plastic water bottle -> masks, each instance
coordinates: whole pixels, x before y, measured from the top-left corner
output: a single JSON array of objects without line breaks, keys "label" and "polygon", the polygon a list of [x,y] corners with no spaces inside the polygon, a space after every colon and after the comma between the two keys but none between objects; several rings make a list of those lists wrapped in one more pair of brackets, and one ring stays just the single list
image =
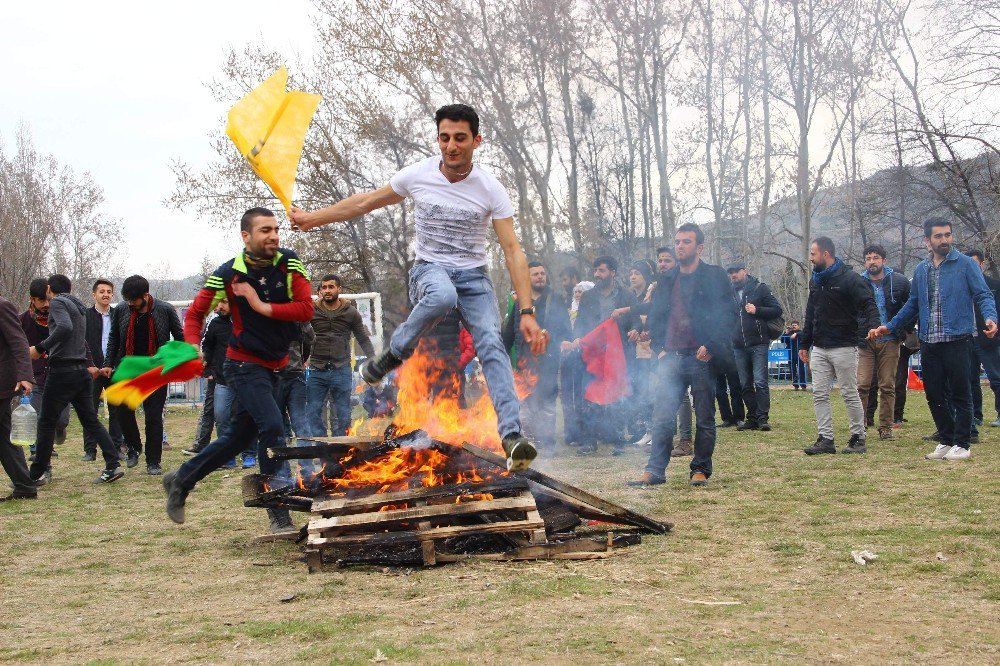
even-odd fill
[{"label": "plastic water bottle", "polygon": [[12,413],[11,443],[25,447],[30,447],[35,443],[37,431],[37,413],[31,405],[29,396],[23,396],[19,405]]}]

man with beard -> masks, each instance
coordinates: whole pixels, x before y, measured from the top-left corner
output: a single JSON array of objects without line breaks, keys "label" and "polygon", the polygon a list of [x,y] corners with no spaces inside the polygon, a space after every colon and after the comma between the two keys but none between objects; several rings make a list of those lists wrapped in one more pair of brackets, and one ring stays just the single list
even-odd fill
[{"label": "man with beard", "polygon": [[554,452],[555,445],[556,405],[560,356],[559,345],[571,337],[568,307],[562,297],[549,287],[546,269],[540,262],[533,261],[528,264],[533,298],[537,321],[549,334],[550,345],[542,355],[536,356],[519,332],[520,312],[515,308],[504,324],[503,337],[505,348],[512,349],[517,360],[517,370],[524,378],[533,377],[535,382],[530,394],[521,400],[522,418],[526,434],[530,436],[541,446],[543,456],[550,457]]},{"label": "man with beard", "polygon": [[[278,224],[273,212],[265,208],[252,208],[243,215],[240,222],[244,251],[217,268],[197,295],[186,314],[184,330],[186,342],[198,346],[204,319],[218,301],[226,297],[229,301],[233,328],[229,339],[223,373],[237,400],[237,410],[229,427],[212,443],[177,469],[164,475],[163,484],[167,494],[166,509],[169,518],[177,523],[184,523],[186,498],[197,482],[257,442],[261,451],[285,445],[284,423],[276,398],[280,369],[287,365],[290,344],[301,335],[298,322],[309,322],[313,315],[311,287],[303,264],[294,251],[278,247]],[[268,509],[271,532],[287,532],[295,529],[287,509]],[[280,474],[283,463],[265,456],[260,458],[260,472],[267,476]]]},{"label": "man with beard", "polygon": [[973,419],[973,409],[970,382],[970,357],[976,325],[976,307],[984,319],[982,332],[988,338],[993,338],[997,331],[997,311],[993,296],[976,261],[953,248],[952,223],[944,218],[931,218],[924,222],[925,242],[931,255],[916,267],[909,299],[887,325],[872,327],[868,334],[869,342],[891,333],[898,336],[918,319],[922,373],[926,396],[940,439],[934,451],[924,456],[930,460],[964,460],[969,458]]},{"label": "man with beard", "polygon": [[493,286],[487,271],[486,237],[491,223],[503,251],[520,309],[522,334],[537,356],[544,352],[547,338],[535,318],[526,258],[514,230],[514,209],[506,192],[493,175],[473,164],[473,153],[481,144],[478,114],[468,105],[456,104],[440,107],[435,114],[439,154],[400,170],[387,185],[373,192],[359,193],[314,213],[292,208],[293,228],[305,231],[322,225],[347,221],[387,206],[401,203],[408,197],[415,200],[416,261],[409,275],[409,292],[414,306],[408,318],[395,329],[387,349],[376,358],[368,358],[359,369],[366,383],[375,384],[414,353],[420,338],[456,306],[473,339],[498,419],[498,430],[509,467],[519,470],[527,468],[537,453],[532,443],[521,434],[519,407],[511,366],[503,347],[499,309]]},{"label": "man with beard", "polygon": [[92,437],[98,444],[105,462],[105,468],[94,483],[111,483],[125,475],[119,464],[119,454],[107,430],[98,418],[93,402],[93,378],[98,370],[90,363],[86,337],[86,308],[80,300],[71,294],[71,281],[65,275],[55,274],[48,279],[47,294],[49,301],[48,336],[29,350],[34,361],[46,355],[50,364],[38,421],[38,434],[36,456],[30,468],[30,475],[37,486],[45,485],[52,478],[48,471],[51,459],[57,418],[68,404],[72,404],[86,436]]},{"label": "man with beard", "polygon": [[734,351],[743,399],[748,411],[746,419],[742,424],[737,426],[737,430],[753,430],[770,431],[769,414],[770,402],[768,368],[768,356],[770,337],[767,321],[782,316],[782,308],[767,284],[748,274],[745,262],[739,261],[729,265],[727,271],[731,281],[739,319],[734,339]]},{"label": "man with beard", "polygon": [[[114,285],[107,279],[97,279],[92,288],[93,307],[87,309],[87,342],[97,367],[104,367],[110,333],[112,326],[112,309],[110,305],[114,295]],[[125,442],[117,417],[118,406],[108,404],[108,428],[114,443],[119,446]],[[94,380],[94,398],[95,410],[99,407],[102,393],[110,384],[110,378],[100,374]],[[84,461],[96,461],[97,445],[95,440],[84,438]]]},{"label": "man with beard", "polygon": [[[639,304],[631,290],[623,288],[616,279],[618,266],[617,260],[609,256],[598,256],[594,262],[594,288],[584,293],[581,297],[573,331],[574,341],[561,344],[564,351],[574,351],[580,349],[580,340],[611,317],[616,317],[627,364],[630,357],[634,358],[634,346],[628,341],[628,331],[633,329],[631,309]],[[624,449],[625,440],[624,407],[622,400],[603,406],[584,400],[585,422],[590,425],[579,434],[578,455],[592,455],[598,452],[597,438],[613,443],[612,455],[620,455]],[[616,311],[625,313],[615,316]]]},{"label": "man with beard", "polygon": [[700,258],[704,248],[704,235],[699,225],[687,223],[678,227],[675,237],[676,266],[660,277],[652,295],[649,323],[652,350],[657,354],[655,410],[653,417],[653,435],[650,454],[644,473],[628,485],[651,486],[665,483],[666,472],[672,453],[672,443],[677,427],[677,413],[689,388],[693,398],[696,424],[692,460],[690,464],[690,483],[694,486],[705,485],[712,473],[712,459],[716,438],[715,407],[715,374],[730,370],[733,364],[732,335],[736,322],[729,280],[721,267],[702,262]]},{"label": "man with beard", "polygon": [[[873,341],[862,342],[859,348],[858,375],[859,395],[867,417],[870,402],[875,399],[872,380],[877,380],[878,400],[880,404],[878,434],[881,440],[893,439],[892,430],[895,401],[897,368],[900,355],[901,339],[892,334]],[[885,265],[886,252],[883,246],[875,244],[864,249],[866,270],[860,275],[871,285],[881,325],[885,325],[897,314],[909,297],[910,285],[906,277]]]},{"label": "man with beard", "polygon": [[[20,315],[20,324],[30,346],[36,345],[49,336],[49,317],[48,280],[40,278],[32,281],[29,285],[29,308]],[[34,378],[34,386],[30,394],[30,403],[36,414],[36,419],[40,412],[50,362],[46,356],[31,361]],[[69,404],[67,404],[55,421],[55,445],[62,445],[66,439],[66,431],[70,416]],[[37,447],[34,443],[30,448],[32,461],[33,461]],[[93,365],[88,356],[88,367]],[[57,455],[53,450],[53,456]]]},{"label": "man with beard", "polygon": [[[128,307],[118,307],[114,309],[103,371],[104,376],[109,379],[118,365],[125,356],[153,356],[169,339],[184,340],[184,335],[180,320],[174,307],[163,301],[156,300],[149,294],[149,282],[138,274],[125,279],[120,293]],[[164,429],[163,412],[167,397],[167,385],[151,393],[142,403],[145,423],[145,455],[148,475],[162,475],[161,460]],[[127,446],[126,464],[130,469],[138,464],[143,445],[138,428],[135,411],[123,405],[117,410],[118,418]]]},{"label": "man with beard", "polygon": [[859,331],[878,325],[879,315],[871,288],[862,277],[835,256],[835,244],[827,237],[817,237],[810,246],[810,259],[813,269],[799,354],[802,361],[810,364],[813,382],[813,400],[819,434],[815,443],[803,451],[808,455],[836,453],[830,395],[834,380],[838,384],[847,409],[851,439],[842,453],[866,453],[864,411],[858,391],[858,353]]},{"label": "man with beard", "polygon": [[351,365],[351,337],[355,338],[369,360],[376,355],[360,313],[351,301],[341,298],[342,281],[337,275],[327,275],[322,278],[318,291],[318,298],[312,320],[312,329],[315,334],[310,357],[310,371],[306,391],[306,400],[308,412],[309,435],[316,437],[326,437],[326,429],[323,417],[324,406],[329,395],[331,408],[336,414],[337,428],[332,436],[345,436],[351,424],[351,398],[353,391],[353,373]]}]

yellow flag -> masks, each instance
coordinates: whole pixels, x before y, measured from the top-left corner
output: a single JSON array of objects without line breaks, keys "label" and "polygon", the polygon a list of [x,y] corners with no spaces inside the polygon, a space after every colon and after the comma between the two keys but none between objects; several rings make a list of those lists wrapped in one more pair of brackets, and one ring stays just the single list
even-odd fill
[{"label": "yellow flag", "polygon": [[242,155],[246,157],[254,171],[267,185],[288,211],[291,205],[296,175],[308,127],[322,96],[298,91],[286,91],[288,73],[286,67],[282,67],[241,100],[229,111],[226,132]]}]

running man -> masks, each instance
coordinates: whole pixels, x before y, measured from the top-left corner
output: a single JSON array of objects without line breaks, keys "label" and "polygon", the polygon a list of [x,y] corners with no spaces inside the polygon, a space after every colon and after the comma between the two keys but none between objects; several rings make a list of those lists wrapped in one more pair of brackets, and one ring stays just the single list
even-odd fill
[{"label": "running man", "polygon": [[401,169],[382,189],[356,194],[326,208],[310,212],[291,208],[292,228],[304,231],[328,224],[347,221],[412,197],[416,224],[416,261],[409,275],[409,295],[415,304],[407,320],[394,331],[387,349],[377,357],[366,360],[359,369],[364,380],[373,386],[415,352],[419,339],[456,307],[469,331],[483,367],[509,469],[524,470],[536,456],[535,446],[521,434],[519,407],[510,363],[503,347],[499,309],[492,283],[487,273],[486,237],[491,222],[502,248],[520,308],[519,331],[535,356],[545,352],[548,335],[536,322],[526,258],[514,231],[514,209],[506,192],[493,175],[473,164],[473,153],[481,144],[478,114],[468,105],[457,104],[440,107],[435,114],[439,155]]}]

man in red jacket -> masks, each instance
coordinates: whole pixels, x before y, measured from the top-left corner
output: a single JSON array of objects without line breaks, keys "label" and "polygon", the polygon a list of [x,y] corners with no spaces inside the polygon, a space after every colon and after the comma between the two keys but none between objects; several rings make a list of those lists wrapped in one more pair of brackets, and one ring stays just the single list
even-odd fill
[{"label": "man in red jacket", "polygon": [[[186,314],[184,332],[186,341],[195,346],[199,344],[203,322],[206,316],[223,297],[230,302],[232,329],[223,370],[226,381],[234,390],[238,404],[237,412],[229,428],[207,447],[174,471],[164,475],[163,482],[167,495],[166,510],[172,521],[183,524],[186,498],[197,482],[252,445],[258,437],[260,450],[285,445],[283,420],[275,395],[278,384],[278,370],[287,364],[290,344],[300,336],[300,328],[295,322],[309,322],[313,315],[311,289],[304,266],[293,251],[278,247],[278,224],[272,211],[264,208],[252,208],[241,218],[241,234],[246,248],[241,254],[221,265],[208,279]],[[268,509],[272,533],[294,530],[288,510]],[[264,456],[260,458],[261,474],[276,475],[281,469],[281,463]]]}]

